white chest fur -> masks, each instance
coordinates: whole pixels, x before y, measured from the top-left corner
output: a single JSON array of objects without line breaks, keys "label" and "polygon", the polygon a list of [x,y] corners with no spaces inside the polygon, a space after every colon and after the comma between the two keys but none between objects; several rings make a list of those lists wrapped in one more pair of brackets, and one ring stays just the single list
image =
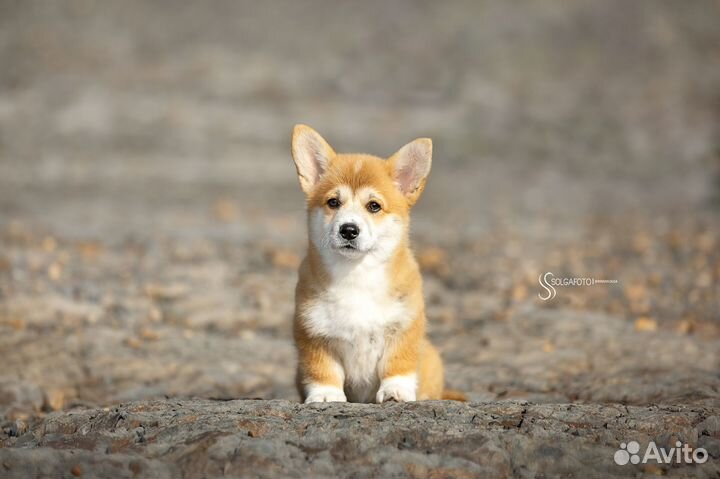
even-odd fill
[{"label": "white chest fur", "polygon": [[389,295],[389,285],[384,262],[369,256],[356,263],[341,261],[330,265],[331,282],[325,291],[309,304],[304,313],[307,330],[311,335],[328,338],[333,344],[345,376],[345,388],[349,401],[373,401],[380,382],[379,371],[383,365],[387,330],[409,322],[409,314],[403,303]]}]

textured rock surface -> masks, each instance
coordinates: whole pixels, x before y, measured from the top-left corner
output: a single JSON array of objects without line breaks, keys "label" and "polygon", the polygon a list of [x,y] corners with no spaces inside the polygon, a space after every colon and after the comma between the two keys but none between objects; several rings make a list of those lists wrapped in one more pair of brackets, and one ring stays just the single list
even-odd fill
[{"label": "textured rock surface", "polygon": [[[403,476],[428,477],[666,475],[717,478],[720,350],[720,129],[717,1],[583,0],[519,4],[504,1],[392,2],[271,1],[155,2],[44,2],[2,0],[0,8],[0,475],[86,477],[234,475]],[[430,336],[445,357],[449,386],[466,391],[475,404],[349,405],[306,407],[280,400],[295,400],[290,329],[295,271],[305,245],[303,201],[288,152],[289,132],[297,121],[316,126],[338,150],[388,154],[418,135],[434,138],[433,172],[413,216],[413,240],[423,272]],[[712,459],[703,466],[670,467],[612,466],[612,455],[622,441],[670,443],[676,438],[708,448]],[[558,288],[557,297],[542,302],[538,276],[547,271],[559,277],[614,279],[618,284]]]},{"label": "textured rock surface", "polygon": [[[713,478],[720,474],[720,449],[719,408],[566,404],[535,405],[515,401],[468,404],[445,402],[376,405],[326,404],[306,406],[284,401],[238,401],[172,400],[135,402],[104,409],[77,410],[52,414],[21,437],[5,440],[0,453],[0,468],[5,477],[69,476],[104,477],[351,477],[634,477],[647,473],[680,477]],[[676,465],[616,465],[612,458],[621,441],[656,442],[660,447],[671,448],[677,440],[711,451],[713,457],[704,464]]]}]

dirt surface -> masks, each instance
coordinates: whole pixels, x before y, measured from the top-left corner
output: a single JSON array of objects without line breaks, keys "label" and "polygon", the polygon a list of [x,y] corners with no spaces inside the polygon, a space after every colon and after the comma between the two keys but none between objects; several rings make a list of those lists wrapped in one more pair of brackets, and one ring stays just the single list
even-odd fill
[{"label": "dirt surface", "polygon": [[0,451],[5,474],[27,477],[59,472],[73,476],[180,478],[184,477],[417,477],[569,477],[583,470],[583,477],[607,477],[612,470],[619,477],[637,477],[639,473],[666,473],[672,477],[717,478],[718,466],[709,462],[662,469],[651,464],[626,467],[608,465],[620,443],[630,435],[641,441],[655,439],[664,447],[672,447],[678,438],[717,452],[720,418],[707,408],[693,407],[550,404],[543,405],[514,401],[468,404],[432,401],[406,404],[363,405],[359,404],[317,404],[305,406],[285,401],[243,401],[169,400],[136,402],[115,407],[49,415],[43,423],[21,438],[19,447]]},{"label": "dirt surface", "polygon": [[[720,130],[717,2],[544,2],[522,6],[509,2],[366,2],[342,7],[332,2],[187,2],[0,2],[0,464],[0,476],[76,475],[76,465],[84,477],[274,475],[455,477],[472,476],[634,476],[657,473],[679,476],[718,477],[720,466]],[[340,151],[363,151],[385,156],[416,136],[434,138],[433,170],[425,193],[413,214],[413,241],[424,275],[430,335],[444,355],[449,386],[468,392],[471,403],[305,407],[294,403],[294,358],[290,329],[296,268],[306,244],[303,200],[289,154],[289,134],[295,122],[310,123]],[[706,465],[616,466],[611,459],[622,441],[673,445],[675,438],[709,450]],[[548,271],[558,278],[588,277],[617,283],[558,287],[556,297],[544,302],[538,276]]]}]

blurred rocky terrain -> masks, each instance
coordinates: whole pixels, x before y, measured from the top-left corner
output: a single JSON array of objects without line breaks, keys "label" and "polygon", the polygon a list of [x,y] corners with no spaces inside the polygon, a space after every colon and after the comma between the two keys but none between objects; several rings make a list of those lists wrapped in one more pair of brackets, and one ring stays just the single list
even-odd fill
[{"label": "blurred rocky terrain", "polygon": [[[637,476],[717,477],[720,466],[720,66],[717,2],[546,2],[524,5],[507,2],[365,2],[343,5],[332,2],[27,2],[3,0],[0,11],[0,477],[265,476],[554,477]],[[431,337],[444,354],[449,385],[467,392],[472,403],[300,406],[293,385],[294,354],[290,331],[296,269],[305,248],[304,205],[289,153],[289,132],[298,121],[314,126],[340,151],[362,151],[386,156],[414,137],[432,136],[435,150],[430,182],[413,215],[413,240],[424,274]],[[707,449],[712,457],[705,465],[616,466],[611,459],[622,441],[673,443],[677,439]],[[617,283],[557,288],[557,297],[544,302],[538,276],[547,272],[559,277],[592,277]]]}]

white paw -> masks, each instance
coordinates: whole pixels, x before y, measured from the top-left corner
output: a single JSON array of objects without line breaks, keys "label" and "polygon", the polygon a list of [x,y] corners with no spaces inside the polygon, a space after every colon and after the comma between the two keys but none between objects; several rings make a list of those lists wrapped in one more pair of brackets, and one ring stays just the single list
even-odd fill
[{"label": "white paw", "polygon": [[393,376],[383,380],[376,395],[376,403],[382,403],[392,400],[400,402],[412,401],[416,401],[417,380],[415,374],[403,376]]},{"label": "white paw", "polygon": [[320,385],[310,385],[307,389],[307,396],[305,400],[305,404],[319,402],[347,402],[347,400],[343,390],[334,386]]}]

